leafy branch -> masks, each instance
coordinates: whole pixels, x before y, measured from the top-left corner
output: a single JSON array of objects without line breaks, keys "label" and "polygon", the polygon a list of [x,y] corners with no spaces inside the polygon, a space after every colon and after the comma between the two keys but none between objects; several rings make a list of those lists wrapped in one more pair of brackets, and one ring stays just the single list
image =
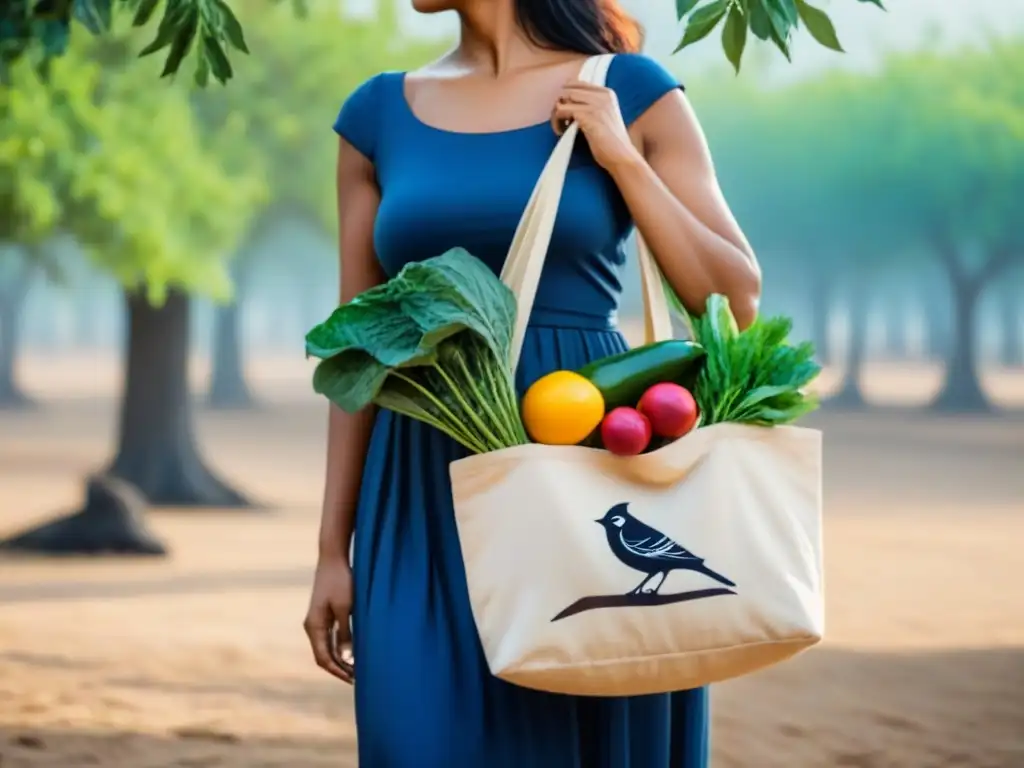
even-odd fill
[{"label": "leafy branch", "polygon": [[[843,51],[832,21],[824,11],[803,0],[675,0],[677,18],[685,23],[684,33],[674,53],[702,40],[721,25],[721,43],[726,56],[738,74],[750,33],[762,41],[771,41],[783,54],[787,60],[791,60],[790,46],[793,34],[802,24],[819,44],[839,52]],[[862,3],[870,3],[884,10],[883,0],[856,0]]]},{"label": "leafy branch", "polygon": [[[74,26],[80,25],[96,36],[109,31],[118,12],[129,14],[133,27],[147,27],[159,16],[155,37],[139,54],[145,56],[166,50],[162,77],[177,74],[185,57],[193,53],[195,62],[194,78],[198,86],[205,86],[211,76],[224,85],[234,74],[227,53],[231,49],[244,53],[249,53],[241,24],[226,0],[5,0],[0,9],[0,78],[4,78],[10,65],[26,55],[35,58],[44,74],[50,61],[66,52]],[[297,13],[304,14],[306,9],[304,0],[292,0]]]}]

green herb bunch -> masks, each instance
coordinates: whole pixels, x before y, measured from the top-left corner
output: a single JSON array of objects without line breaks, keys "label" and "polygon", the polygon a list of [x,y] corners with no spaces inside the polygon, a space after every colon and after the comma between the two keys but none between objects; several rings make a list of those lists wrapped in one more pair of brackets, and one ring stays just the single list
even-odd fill
[{"label": "green herb bunch", "polygon": [[357,412],[372,403],[426,423],[442,431],[476,454],[529,443],[521,418],[509,359],[517,303],[512,293],[488,267],[463,249],[453,249],[438,257],[406,265],[397,276],[338,307],[326,321],[313,328],[306,336],[306,355],[321,358],[313,377],[314,390],[347,412]]},{"label": "green herb bunch", "polygon": [[809,341],[792,346],[787,340],[793,325],[791,319],[783,316],[756,319],[746,330],[739,331],[726,297],[716,293],[708,298],[704,315],[688,318],[694,339],[706,349],[706,362],[696,382],[694,395],[701,413],[702,425],[727,422],[772,426],[790,423],[818,408],[818,399],[804,388],[817,376],[821,369],[814,359],[814,346]]}]

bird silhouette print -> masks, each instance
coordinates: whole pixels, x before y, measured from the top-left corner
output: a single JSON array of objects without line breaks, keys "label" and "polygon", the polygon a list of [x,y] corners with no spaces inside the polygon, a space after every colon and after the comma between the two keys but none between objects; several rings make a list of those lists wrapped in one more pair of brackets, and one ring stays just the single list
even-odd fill
[{"label": "bird silhouette print", "polygon": [[[556,621],[583,611],[599,608],[662,605],[736,593],[732,588],[736,586],[733,581],[707,566],[704,560],[662,533],[633,516],[629,511],[627,503],[620,503],[609,509],[603,517],[596,520],[604,529],[609,549],[621,563],[643,574],[643,579],[636,587],[624,594],[584,597],[569,606],[551,620]],[[669,573],[676,570],[686,570],[701,574],[725,586],[670,594],[660,592]],[[647,586],[657,578],[656,586]]]}]

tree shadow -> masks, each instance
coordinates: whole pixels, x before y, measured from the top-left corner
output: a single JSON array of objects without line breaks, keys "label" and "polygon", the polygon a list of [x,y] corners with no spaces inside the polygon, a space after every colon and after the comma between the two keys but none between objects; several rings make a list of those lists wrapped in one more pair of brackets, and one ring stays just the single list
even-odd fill
[{"label": "tree shadow", "polygon": [[[306,567],[267,569],[257,569],[173,575],[164,578],[130,579],[85,582],[72,580],[8,585],[0,585],[0,604],[128,598],[169,595],[202,594],[243,590],[304,587],[311,583],[312,569],[312,565]],[[0,563],[10,564],[18,560],[18,555],[0,555]]]},{"label": "tree shadow", "polygon": [[356,768],[357,762],[354,737],[327,738],[306,736],[301,738],[257,737],[239,734],[225,728],[199,725],[181,727],[165,734],[118,731],[103,732],[71,728],[38,728],[3,725],[0,729],[0,764],[14,768],[86,768],[93,765],[102,768]]},{"label": "tree shadow", "polygon": [[[824,646],[758,674],[713,686],[713,766],[720,768],[1017,768],[1024,765],[1024,648],[902,653],[862,652]],[[124,676],[107,678],[96,690],[96,710],[104,709],[104,694],[127,688],[174,696],[184,712],[203,711],[207,698],[224,705],[226,697],[239,702],[231,726],[196,721],[158,735],[131,731],[111,732],[9,725],[0,726],[0,763],[6,768],[72,768],[95,765],[110,768],[320,768],[356,765],[349,694],[342,695],[334,681],[277,677],[255,680],[239,675],[195,682],[154,680],[128,671]],[[278,729],[260,731],[247,718],[247,702],[257,702],[274,710],[338,721],[339,738],[320,738],[289,730],[286,717]],[[402,714],[396,711],[396,738],[400,738]],[[45,657],[28,661],[49,663]],[[425,690],[425,702],[434,695]]]},{"label": "tree shadow", "polygon": [[714,687],[714,766],[725,768],[822,768],[826,766],[849,766],[855,768],[1018,768],[1024,765],[1024,647],[926,652],[865,652],[825,647],[810,651],[776,667]]}]

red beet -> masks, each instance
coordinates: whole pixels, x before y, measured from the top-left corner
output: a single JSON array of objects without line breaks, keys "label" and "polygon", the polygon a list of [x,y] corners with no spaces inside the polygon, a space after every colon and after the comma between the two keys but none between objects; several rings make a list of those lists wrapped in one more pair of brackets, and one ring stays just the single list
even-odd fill
[{"label": "red beet", "polygon": [[699,411],[691,392],[676,383],[667,382],[654,385],[645,392],[638,405],[638,411],[648,418],[654,435],[675,440],[691,431],[697,423]]},{"label": "red beet", "polygon": [[644,451],[649,445],[652,435],[652,431],[650,423],[646,417],[635,409],[623,406],[615,408],[606,415],[601,424],[601,436],[604,447],[612,453],[625,456],[638,454]]}]

